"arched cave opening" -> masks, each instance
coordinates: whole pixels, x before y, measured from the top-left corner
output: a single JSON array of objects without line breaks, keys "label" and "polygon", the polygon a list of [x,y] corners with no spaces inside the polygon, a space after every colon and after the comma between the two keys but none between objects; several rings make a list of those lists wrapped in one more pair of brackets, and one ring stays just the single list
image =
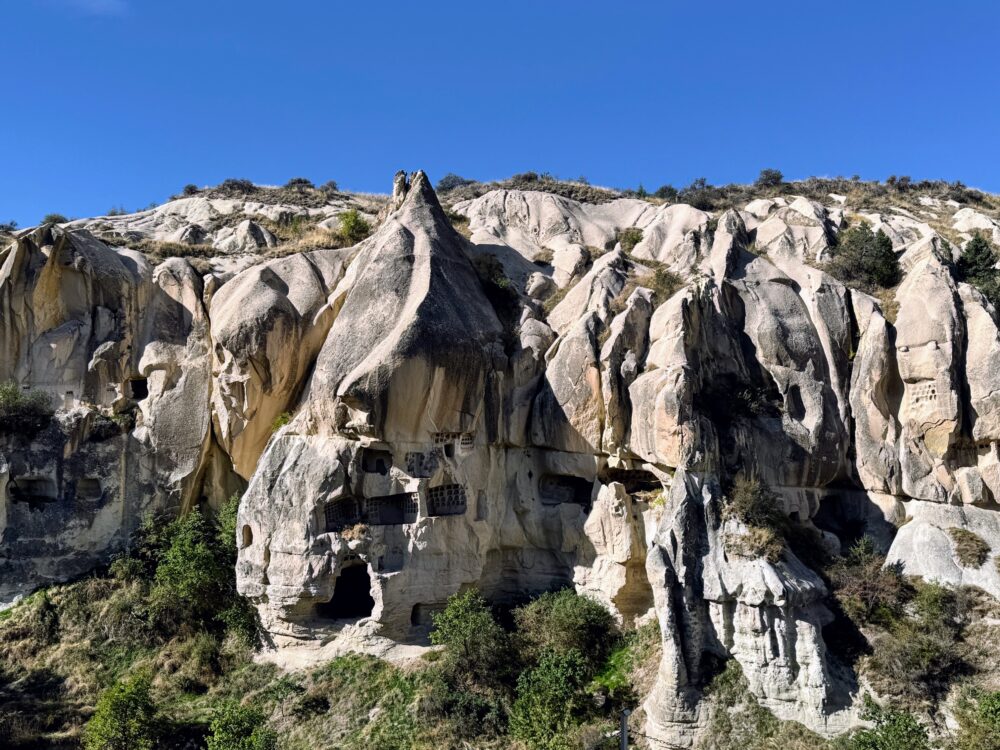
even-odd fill
[{"label": "arched cave opening", "polygon": [[371,593],[371,580],[366,565],[354,565],[342,570],[336,581],[333,597],[330,601],[316,605],[316,615],[326,619],[358,619],[371,616],[375,603]]}]

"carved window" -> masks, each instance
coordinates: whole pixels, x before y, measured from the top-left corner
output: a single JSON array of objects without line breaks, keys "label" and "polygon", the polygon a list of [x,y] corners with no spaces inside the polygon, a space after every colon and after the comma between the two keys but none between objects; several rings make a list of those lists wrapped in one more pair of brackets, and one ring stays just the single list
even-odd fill
[{"label": "carved window", "polygon": [[448,484],[428,489],[428,515],[435,516],[461,515],[466,512],[467,504],[467,499],[464,487],[459,484]]}]

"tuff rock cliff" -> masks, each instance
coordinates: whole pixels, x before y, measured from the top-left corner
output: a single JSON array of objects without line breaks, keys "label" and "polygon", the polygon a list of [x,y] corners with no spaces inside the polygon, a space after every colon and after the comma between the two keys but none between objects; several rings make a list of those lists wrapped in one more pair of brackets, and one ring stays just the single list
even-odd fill
[{"label": "tuff rock cliff", "polygon": [[[950,270],[972,230],[1000,236],[1000,225],[986,213],[926,197],[915,211],[858,212],[839,194],[822,203],[794,196],[755,200],[725,213],[622,197],[589,204],[547,192],[497,189],[443,209],[425,174],[397,175],[390,199],[342,196],[318,208],[204,196],[182,198],[148,211],[23,231],[0,254],[0,380],[46,391],[58,408],[53,422],[36,436],[0,435],[0,597],[8,601],[40,585],[81,575],[122,548],[146,513],[175,513],[239,493],[239,590],[256,604],[278,656],[293,665],[354,648],[389,654],[426,644],[432,615],[456,592],[473,586],[497,602],[568,585],[605,603],[625,624],[657,619],[663,648],[655,685],[645,700],[646,735],[671,745],[689,746],[704,723],[701,692],[713,664],[736,658],[762,706],[828,735],[856,724],[857,679],[829,656],[823,628],[832,620],[822,579],[787,548],[775,563],[728,543],[748,530],[722,510],[725,489],[736,473],[754,473],[779,493],[786,513],[836,550],[839,531],[868,532],[907,573],[953,584],[972,584],[1000,599],[1000,507],[1000,340],[995,309]],[[906,275],[890,300],[843,286],[822,270],[843,228],[860,218],[888,234]],[[372,235],[356,245],[261,259],[279,241],[266,223],[305,217],[322,228],[353,205],[378,222]],[[991,547],[989,564],[970,569],[956,558],[948,529],[971,529]],[[151,258],[148,242],[201,248],[201,258]],[[684,282],[668,297],[647,282],[666,269]],[[641,240],[627,248],[618,239],[630,228],[642,229]]]}]

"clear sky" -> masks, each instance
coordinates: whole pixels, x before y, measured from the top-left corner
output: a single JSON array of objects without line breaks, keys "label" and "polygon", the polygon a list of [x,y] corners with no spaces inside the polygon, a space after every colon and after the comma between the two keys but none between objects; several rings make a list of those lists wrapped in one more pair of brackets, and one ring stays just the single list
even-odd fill
[{"label": "clear sky", "polygon": [[904,0],[758,2],[586,0],[348,2],[314,0],[0,0],[3,62],[0,66],[0,219],[33,225],[47,211],[82,217],[161,201],[188,183],[213,184],[232,176],[275,185],[295,176],[337,181],[345,189],[385,192],[396,169],[425,169],[435,181],[447,171],[487,180],[531,169],[618,187],[684,185],[702,175],[713,183],[751,181],[762,167],[777,167],[788,177],[859,174],[868,180],[895,174],[954,180],[1000,192],[1000,2]]}]

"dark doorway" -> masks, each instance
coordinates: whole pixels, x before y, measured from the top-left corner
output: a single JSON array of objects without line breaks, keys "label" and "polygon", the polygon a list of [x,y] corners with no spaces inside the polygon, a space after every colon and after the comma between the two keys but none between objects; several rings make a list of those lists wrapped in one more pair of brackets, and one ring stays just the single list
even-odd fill
[{"label": "dark doorway", "polygon": [[129,397],[137,401],[143,400],[149,396],[147,379],[143,378],[135,379],[129,381],[128,385]]},{"label": "dark doorway", "polygon": [[371,583],[367,568],[363,565],[354,565],[342,570],[336,581],[333,597],[329,602],[318,604],[315,610],[318,616],[328,619],[356,619],[371,616],[375,602],[371,595]]}]

